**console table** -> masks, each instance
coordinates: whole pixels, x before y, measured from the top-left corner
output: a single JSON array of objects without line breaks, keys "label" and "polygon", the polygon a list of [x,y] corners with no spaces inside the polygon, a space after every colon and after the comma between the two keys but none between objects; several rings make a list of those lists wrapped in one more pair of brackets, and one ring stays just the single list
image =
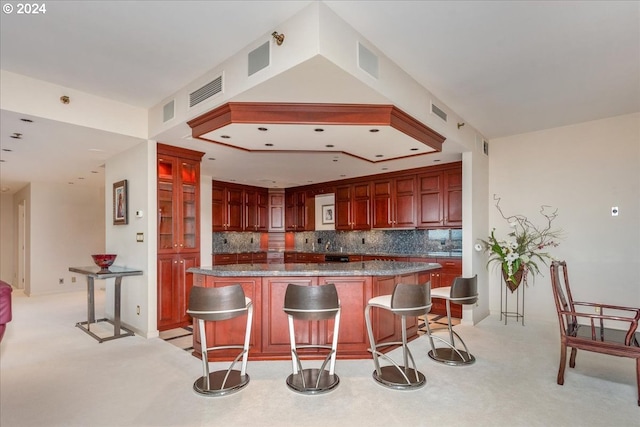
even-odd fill
[{"label": "console table", "polygon": [[[94,338],[100,343],[110,340],[134,335],[134,332],[121,325],[120,314],[121,308],[121,284],[123,276],[129,276],[142,275],[144,271],[124,267],[112,266],[107,270],[102,270],[96,266],[90,266],[86,267],[70,267],[69,271],[85,275],[87,276],[87,321],[79,322],[75,325]],[[104,318],[95,320],[95,312],[94,279],[108,279],[115,278],[114,315],[114,321]],[[114,332],[112,336],[100,337],[90,330],[92,323],[107,322],[114,325]]]}]

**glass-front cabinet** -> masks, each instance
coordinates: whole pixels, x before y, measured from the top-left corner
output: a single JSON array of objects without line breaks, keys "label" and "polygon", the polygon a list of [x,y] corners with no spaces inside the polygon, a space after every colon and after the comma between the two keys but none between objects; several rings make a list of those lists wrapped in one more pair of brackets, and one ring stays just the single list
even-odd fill
[{"label": "glass-front cabinet", "polygon": [[199,236],[200,224],[200,195],[200,161],[203,153],[178,148],[158,143],[157,169],[158,244],[158,330],[164,330],[189,325],[190,319],[186,312],[188,297],[193,281],[193,274],[185,272],[188,268],[198,266],[200,257],[200,240]]}]

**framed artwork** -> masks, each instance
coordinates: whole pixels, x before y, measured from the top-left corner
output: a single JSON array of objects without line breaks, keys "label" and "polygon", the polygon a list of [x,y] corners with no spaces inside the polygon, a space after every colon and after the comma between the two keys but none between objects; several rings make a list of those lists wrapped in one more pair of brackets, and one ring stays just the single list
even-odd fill
[{"label": "framed artwork", "polygon": [[113,225],[122,225],[128,223],[128,209],[127,186],[127,180],[123,180],[117,182],[113,184],[113,215]]},{"label": "framed artwork", "polygon": [[335,222],[335,216],[334,205],[322,205],[322,224],[334,224]]}]

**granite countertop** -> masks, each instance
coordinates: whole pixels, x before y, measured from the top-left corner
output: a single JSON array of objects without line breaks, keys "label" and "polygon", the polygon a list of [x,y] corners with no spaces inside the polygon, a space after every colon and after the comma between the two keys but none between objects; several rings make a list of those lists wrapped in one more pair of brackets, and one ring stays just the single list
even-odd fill
[{"label": "granite countertop", "polygon": [[275,250],[267,249],[265,250],[254,250],[230,252],[217,252],[211,255],[226,254],[249,253],[265,252],[288,253],[309,253],[327,255],[340,255],[344,256],[353,255],[362,255],[371,256],[390,257],[390,256],[397,257],[426,258],[462,258],[462,251],[444,251],[432,252],[410,253],[390,253],[368,252],[325,252],[290,249],[281,249]]},{"label": "granite countertop", "polygon": [[385,261],[347,262],[345,263],[271,264],[236,264],[206,267],[198,267],[190,268],[186,271],[196,274],[225,277],[231,277],[298,276],[391,276],[421,272],[441,268],[440,263]]}]

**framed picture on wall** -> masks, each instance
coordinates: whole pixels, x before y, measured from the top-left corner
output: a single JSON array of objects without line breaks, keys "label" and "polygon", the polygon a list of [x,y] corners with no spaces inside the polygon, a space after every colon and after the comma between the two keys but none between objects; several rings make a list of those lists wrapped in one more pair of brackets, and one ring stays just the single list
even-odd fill
[{"label": "framed picture on wall", "polygon": [[128,223],[128,209],[127,186],[127,180],[123,180],[117,182],[113,184],[113,212],[114,216],[113,225],[122,225]]},{"label": "framed picture on wall", "polygon": [[332,204],[330,205],[322,205],[322,224],[334,224],[335,222],[335,216],[334,205]]}]

